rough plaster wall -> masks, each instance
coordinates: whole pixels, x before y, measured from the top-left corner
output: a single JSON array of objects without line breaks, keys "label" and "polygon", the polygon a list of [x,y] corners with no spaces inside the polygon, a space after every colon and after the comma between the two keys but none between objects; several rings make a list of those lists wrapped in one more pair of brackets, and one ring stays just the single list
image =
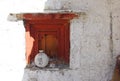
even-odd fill
[{"label": "rough plaster wall", "polygon": [[[26,74],[24,76],[24,81],[44,81],[42,80],[47,81],[90,81],[86,78],[85,80],[81,79],[83,78],[80,74],[79,76],[77,75],[81,73],[84,71],[76,70],[69,70],[71,69],[67,70],[69,69],[59,70],[50,70],[52,71],[48,70],[33,70],[27,69],[25,70]],[[87,77],[87,75],[84,76]]]},{"label": "rough plaster wall", "polygon": [[[73,20],[71,26],[71,55],[70,67],[73,69],[80,69],[77,71],[84,71],[77,74],[80,75],[82,77],[81,81],[109,81],[111,78],[113,67],[114,66],[112,57],[113,55],[111,49],[111,44],[112,44],[110,36],[111,36],[111,22],[110,15],[111,5],[109,0],[87,0],[68,0],[70,1],[64,0],[62,0],[60,1],[63,6],[60,8],[76,11],[82,11],[86,12],[86,17],[84,14],[84,17],[76,20]],[[52,8],[53,10],[52,3],[51,5],[50,5]],[[78,81],[77,78],[76,81]],[[51,1],[53,0],[48,0]]]},{"label": "rough plaster wall", "polygon": [[113,58],[115,59],[117,55],[120,55],[120,48],[119,50],[120,46],[120,5],[119,7],[120,1],[119,0],[115,0],[113,1],[112,2],[112,6],[113,4],[112,9],[112,13],[113,25],[112,23],[113,27],[113,45],[114,43],[113,47],[113,51],[114,57]]},{"label": "rough plaster wall", "polygon": [[[109,81],[111,78],[113,70],[115,59],[113,61],[113,52],[116,52],[115,50],[117,50],[116,48],[119,41],[117,42],[115,42],[115,38],[114,34],[115,31],[119,37],[119,33],[116,32],[115,28],[112,28],[117,22],[111,17],[111,7],[113,6],[110,0],[86,0],[68,0],[70,1],[64,0],[59,1],[57,0],[48,0],[46,9],[47,8],[53,10],[59,9],[66,10],[79,11],[86,12],[86,16],[85,14],[81,15],[79,19],[75,19],[71,21],[71,47],[70,66],[71,70],[67,70],[70,72],[64,71],[62,72],[68,74],[61,77],[61,71],[52,71],[54,72],[48,71],[44,71],[43,73],[39,72],[38,76],[41,76],[42,73],[42,77],[37,78],[38,81],[39,81],[45,77],[47,74],[47,78],[44,78],[44,81],[49,81],[50,79],[59,81],[66,81],[66,79],[71,79],[68,81]],[[56,7],[58,2],[60,2],[59,8],[57,7]],[[113,37],[113,39],[111,39],[111,34]],[[69,77],[71,76],[71,73],[73,77]],[[112,29],[113,29],[114,32],[112,32]],[[30,72],[29,70],[28,73]],[[114,47],[114,51],[113,50]],[[77,70],[77,74],[76,72]]]},{"label": "rough plaster wall", "polygon": [[[112,74],[112,55],[110,45],[111,44],[110,37],[110,31],[111,33],[110,26],[110,16],[109,5],[107,1],[108,0],[101,0],[103,1],[97,0],[98,1],[94,0],[90,1],[89,0],[85,1],[82,2],[82,0],[80,1],[77,0],[77,3],[83,3],[85,4],[81,6],[78,8],[83,7],[82,10],[85,8],[87,15],[86,20],[84,20],[83,24],[82,22],[83,26],[78,25],[77,28],[79,28],[80,32],[82,30],[81,34],[75,38],[75,36],[74,35],[73,37],[73,41],[78,41],[78,37],[82,37],[80,39],[80,46],[74,46],[75,44],[72,46],[76,47],[76,48],[74,48],[75,52],[72,54],[70,54],[76,56],[73,54],[77,53],[78,57],[80,57],[79,62],[79,67],[77,65],[77,68],[80,68],[80,69],[85,71],[83,75],[83,80],[90,81],[109,81]],[[71,66],[75,67],[77,63],[73,63],[73,65]],[[77,8],[75,5],[75,8],[73,7],[72,9],[76,9]],[[75,57],[75,62],[78,62]],[[84,75],[88,75],[88,77],[85,77],[84,76]],[[76,50],[76,49],[80,49],[80,50]],[[72,31],[75,32],[77,32],[76,31]],[[77,30],[78,32],[78,29],[76,29]],[[72,4],[74,5],[76,4]],[[83,6],[87,6],[85,7]],[[75,33],[73,34],[75,35]],[[87,78],[87,80],[85,79]]]}]

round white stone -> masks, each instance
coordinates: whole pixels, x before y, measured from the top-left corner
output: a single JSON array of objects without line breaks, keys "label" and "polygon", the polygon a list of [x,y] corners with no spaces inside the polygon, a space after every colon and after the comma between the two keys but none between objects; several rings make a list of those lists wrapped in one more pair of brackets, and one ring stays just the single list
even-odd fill
[{"label": "round white stone", "polygon": [[34,61],[36,66],[40,67],[44,67],[47,66],[47,65],[49,61],[49,60],[48,56],[44,53],[38,53],[35,57]]}]

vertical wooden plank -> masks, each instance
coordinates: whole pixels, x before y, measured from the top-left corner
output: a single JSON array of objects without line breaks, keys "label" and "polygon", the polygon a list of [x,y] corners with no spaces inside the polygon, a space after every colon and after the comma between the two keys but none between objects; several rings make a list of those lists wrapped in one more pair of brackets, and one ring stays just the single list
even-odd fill
[{"label": "vertical wooden plank", "polygon": [[60,51],[61,51],[60,55],[60,59],[63,61],[65,61],[64,57],[65,55],[65,34],[64,25],[61,25],[60,30],[60,37],[59,35],[60,39]]},{"label": "vertical wooden plank", "polygon": [[70,27],[69,23],[65,23],[67,24],[64,24],[65,32],[65,60],[68,64],[69,63],[69,59],[70,51]]}]

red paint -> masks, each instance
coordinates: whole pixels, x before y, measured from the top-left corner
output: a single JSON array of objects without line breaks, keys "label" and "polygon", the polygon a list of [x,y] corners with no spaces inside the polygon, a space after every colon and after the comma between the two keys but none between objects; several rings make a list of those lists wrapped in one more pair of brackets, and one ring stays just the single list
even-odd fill
[{"label": "red paint", "polygon": [[58,13],[46,14],[40,13],[42,14],[38,13],[40,14],[26,14],[22,15],[24,16],[24,21],[26,32],[26,59],[28,64],[32,62],[33,61],[35,56],[38,52],[41,49],[45,50],[45,51],[48,55],[49,57],[54,56],[55,56],[59,59],[63,60],[64,62],[69,63],[70,46],[70,29],[69,27],[70,23],[70,19],[74,18],[72,17],[77,17],[77,15],[70,13],[61,13],[63,14]]}]

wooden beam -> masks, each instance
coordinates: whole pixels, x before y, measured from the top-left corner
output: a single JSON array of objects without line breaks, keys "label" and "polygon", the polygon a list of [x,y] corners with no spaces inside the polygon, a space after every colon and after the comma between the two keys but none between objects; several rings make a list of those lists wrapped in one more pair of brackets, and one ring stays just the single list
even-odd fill
[{"label": "wooden beam", "polygon": [[[63,19],[67,19],[70,18],[68,19],[78,18],[82,15],[86,15],[86,13],[84,12],[57,12],[55,13],[10,13],[8,16],[8,20],[11,21],[17,21],[26,19],[28,20],[32,20],[36,19],[34,20],[38,19],[38,20],[42,19],[43,20],[47,18],[47,19],[53,19],[51,18],[57,19],[61,19],[59,18]],[[49,17],[47,17],[47,16],[48,16]],[[33,17],[34,17],[34,18],[33,19]]]}]

